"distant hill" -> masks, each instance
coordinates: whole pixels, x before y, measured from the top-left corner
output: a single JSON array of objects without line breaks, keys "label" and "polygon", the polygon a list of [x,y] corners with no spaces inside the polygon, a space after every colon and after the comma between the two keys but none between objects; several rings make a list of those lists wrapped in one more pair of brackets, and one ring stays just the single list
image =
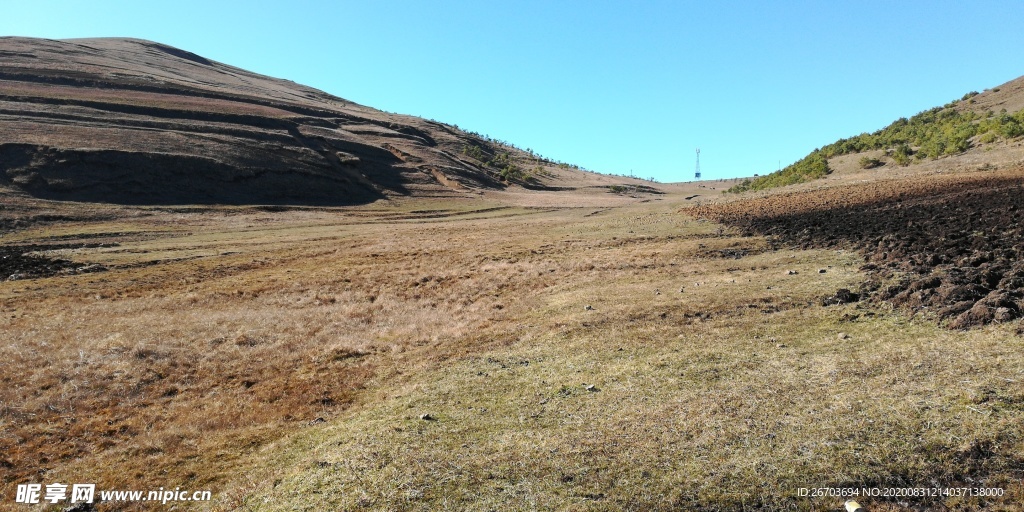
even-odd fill
[{"label": "distant hill", "polygon": [[210,60],[186,51],[146,40],[112,38],[61,40],[0,37],[0,189],[47,199],[142,204],[279,203],[336,205],[361,203],[393,195],[458,195],[481,189],[500,189],[514,183],[533,188],[553,188],[574,169],[449,125],[410,116],[381,112],[290,81],[263,76]]},{"label": "distant hill", "polygon": [[969,92],[959,100],[920,113],[910,118],[901,118],[884,128],[877,131],[839,140],[814,151],[799,161],[776,172],[746,181],[729,189],[730,193],[765,189],[805,182],[824,177],[831,172],[830,160],[839,156],[871,152],[876,154],[862,156],[859,166],[866,169],[889,165],[908,166],[920,162],[965,153],[982,145],[1012,141],[1024,137],[1024,76],[984,92]]}]

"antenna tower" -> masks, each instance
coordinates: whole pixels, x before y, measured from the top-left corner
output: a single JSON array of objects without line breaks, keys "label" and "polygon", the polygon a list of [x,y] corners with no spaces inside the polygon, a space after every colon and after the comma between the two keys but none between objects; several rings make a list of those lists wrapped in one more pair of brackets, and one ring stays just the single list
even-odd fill
[{"label": "antenna tower", "polygon": [[696,150],[696,162],[695,179],[700,181],[701,177],[701,172],[699,158],[700,153],[700,149],[698,147]]}]

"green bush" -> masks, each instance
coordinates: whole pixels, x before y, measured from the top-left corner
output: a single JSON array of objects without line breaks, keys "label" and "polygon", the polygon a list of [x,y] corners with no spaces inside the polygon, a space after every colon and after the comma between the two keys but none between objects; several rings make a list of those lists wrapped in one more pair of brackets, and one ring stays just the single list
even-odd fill
[{"label": "green bush", "polygon": [[483,163],[487,163],[487,156],[483,149],[478,146],[474,144],[467,144],[463,146],[462,154],[466,155]]},{"label": "green bush", "polygon": [[865,156],[859,160],[859,164],[861,168],[866,169],[870,169],[879,167],[885,164],[879,158],[872,158]]},{"label": "green bush", "polygon": [[914,154],[913,150],[906,144],[901,144],[891,153],[891,157],[896,164],[902,166],[908,166],[911,162],[911,158]]},{"label": "green bush", "polygon": [[761,190],[805,182],[824,177],[831,172],[825,155],[820,150],[816,150],[805,158],[777,172],[746,181],[727,190],[731,192],[741,192],[749,190]]}]

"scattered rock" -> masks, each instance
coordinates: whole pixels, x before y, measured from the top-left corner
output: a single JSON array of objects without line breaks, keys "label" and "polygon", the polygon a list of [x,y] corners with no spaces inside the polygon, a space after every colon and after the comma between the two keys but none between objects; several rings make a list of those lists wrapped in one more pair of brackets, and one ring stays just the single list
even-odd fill
[{"label": "scattered rock", "polygon": [[776,344],[777,348],[786,348],[786,344],[782,343]]},{"label": "scattered rock", "polygon": [[584,389],[589,392],[596,392],[600,391],[595,385],[591,384],[584,386]]},{"label": "scattered rock", "polygon": [[821,274],[827,273],[827,270],[823,268],[818,270],[818,273]]},{"label": "scattered rock", "polygon": [[789,270],[787,273],[787,275],[795,275],[799,274],[799,272],[794,270]]},{"label": "scattered rock", "polygon": [[437,419],[436,417],[428,413],[425,413],[421,415],[420,414],[419,419],[426,421],[436,421]]},{"label": "scattered rock", "polygon": [[587,305],[583,308],[587,311],[591,311],[595,309],[591,306],[591,305]]},{"label": "scattered rock", "polygon": [[850,338],[850,335],[844,332],[840,332],[838,335],[838,339],[841,340],[845,340]]}]

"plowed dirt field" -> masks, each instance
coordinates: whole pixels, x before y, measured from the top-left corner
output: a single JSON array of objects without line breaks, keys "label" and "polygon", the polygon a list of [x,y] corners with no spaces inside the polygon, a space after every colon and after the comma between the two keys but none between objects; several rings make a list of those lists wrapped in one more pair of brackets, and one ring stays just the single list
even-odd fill
[{"label": "plowed dirt field", "polygon": [[860,251],[867,261],[862,269],[871,275],[860,294],[916,312],[928,312],[954,330],[995,322],[1012,321],[1024,315],[1024,216],[1024,168],[1009,171],[925,176],[755,198],[716,205],[699,206],[685,211],[739,228],[746,234],[760,233],[772,236],[778,245],[803,247],[847,247]]}]

